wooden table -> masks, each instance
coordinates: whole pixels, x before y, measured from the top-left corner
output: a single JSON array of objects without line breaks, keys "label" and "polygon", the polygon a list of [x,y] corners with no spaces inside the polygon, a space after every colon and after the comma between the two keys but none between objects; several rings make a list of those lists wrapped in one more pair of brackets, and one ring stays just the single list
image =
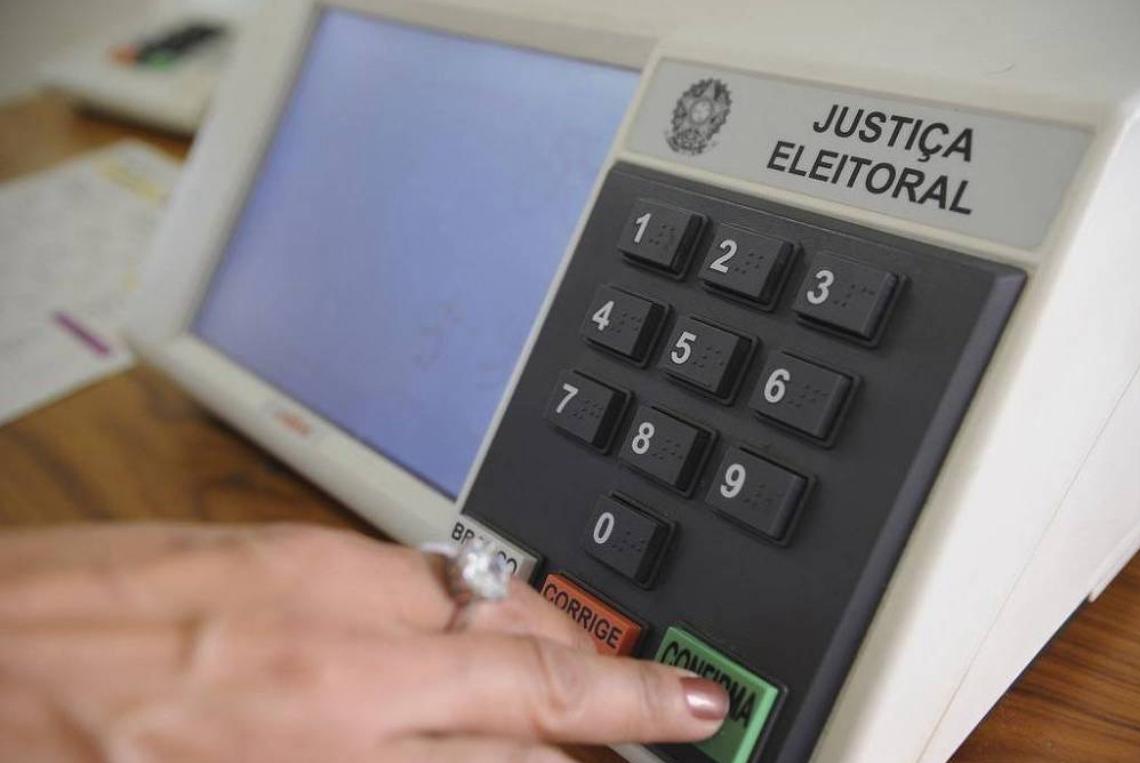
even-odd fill
[{"label": "wooden table", "polygon": [[[368,529],[360,520],[209,414],[155,370],[142,366],[118,375],[0,429],[0,525],[31,525],[80,520],[158,519],[221,522],[256,522],[289,519]],[[1098,601],[1080,610],[1002,699],[954,757],[956,762],[1140,763],[1140,558],[1134,560]],[[44,168],[68,156],[128,136],[143,138],[174,154],[185,155],[186,142],[74,113],[59,98],[41,96],[0,109],[0,180]],[[582,751],[580,758],[598,761],[617,760],[607,751]]]}]

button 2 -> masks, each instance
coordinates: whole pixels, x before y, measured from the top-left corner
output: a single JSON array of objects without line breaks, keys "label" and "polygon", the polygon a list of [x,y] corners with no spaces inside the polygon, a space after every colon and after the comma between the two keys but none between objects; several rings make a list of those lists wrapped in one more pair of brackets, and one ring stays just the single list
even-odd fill
[{"label": "button 2", "polygon": [[618,249],[626,256],[633,260],[677,275],[683,271],[704,222],[704,217],[697,213],[640,198],[634,205],[619,238]]},{"label": "button 2", "polygon": [[746,230],[735,226],[722,224],[717,227],[700,271],[700,279],[710,287],[748,300],[764,307],[770,307],[775,299],[794,250],[792,242]]},{"label": "button 2", "polygon": [[827,253],[818,253],[808,267],[808,274],[801,286],[793,310],[803,318],[867,340],[875,337],[899,279],[895,274],[852,260]]},{"label": "button 2", "polygon": [[647,585],[651,580],[671,530],[666,523],[641,511],[614,497],[604,496],[598,500],[584,530],[581,541],[582,548],[591,556],[641,585]]},{"label": "button 2", "polygon": [[662,640],[655,657],[657,662],[682,668],[722,685],[728,691],[730,704],[726,719],[715,735],[694,746],[718,763],[744,763],[753,759],[754,750],[765,726],[773,714],[780,695],[780,689],[719,652],[680,628],[671,625]]},{"label": "button 2", "polygon": [[828,437],[852,385],[851,379],[845,375],[781,351],[772,353],[760,375],[760,380],[748,405],[757,412],[815,438],[823,440]]},{"label": "button 2", "polygon": [[643,363],[659,331],[667,310],[665,306],[609,286],[598,287],[579,332],[587,340],[624,356],[638,363]]},{"label": "button 2", "polygon": [[751,341],[735,333],[711,325],[695,317],[685,316],[678,321],[667,344],[666,350],[658,366],[672,376],[720,398],[726,398],[733,390],[751,351]]},{"label": "button 2", "polygon": [[643,473],[659,480],[683,493],[689,493],[713,435],[708,431],[691,425],[652,407],[643,405],[638,408],[631,427],[619,454],[619,459]]},{"label": "button 2", "polygon": [[567,371],[560,374],[546,408],[545,418],[561,430],[599,449],[606,449],[611,442],[615,427],[624,409],[629,396],[625,393],[598,382],[575,371]]},{"label": "button 2", "polygon": [[725,453],[704,501],[723,515],[773,540],[783,539],[806,491],[808,481],[802,476],[738,447],[732,447]]},{"label": "button 2", "polygon": [[564,612],[593,638],[595,648],[600,654],[627,655],[632,653],[642,633],[641,625],[587,592],[561,574],[549,574],[540,589],[542,597]]}]

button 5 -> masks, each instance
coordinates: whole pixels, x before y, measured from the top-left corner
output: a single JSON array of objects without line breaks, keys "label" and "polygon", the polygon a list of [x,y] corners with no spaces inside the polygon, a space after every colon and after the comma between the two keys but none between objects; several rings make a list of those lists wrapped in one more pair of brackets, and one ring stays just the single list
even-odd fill
[{"label": "button 5", "polygon": [[641,585],[647,585],[655,572],[670,531],[668,524],[614,497],[604,496],[598,500],[584,530],[581,542],[583,549],[591,556]]},{"label": "button 5", "polygon": [[708,286],[748,300],[764,307],[772,306],[794,251],[793,243],[734,226],[722,224],[717,227],[701,268],[699,277]]},{"label": "button 5", "polygon": [[638,363],[644,362],[668,310],[665,306],[609,286],[598,287],[580,330],[580,334],[589,341],[620,354]]},{"label": "button 5", "polygon": [[774,540],[782,540],[806,492],[808,481],[802,476],[770,461],[735,446],[725,453],[704,501],[723,515]]},{"label": "button 5", "polygon": [[587,631],[593,640],[596,650],[602,654],[625,655],[632,653],[642,633],[642,626],[572,582],[561,574],[549,574],[541,587],[540,594],[547,600],[566,613],[574,622]]},{"label": "button 5", "polygon": [[709,431],[693,426],[657,409],[643,405],[638,408],[631,427],[619,454],[619,459],[638,470],[684,493],[690,492],[712,437]]},{"label": "button 5", "polygon": [[833,328],[865,340],[874,339],[899,280],[895,274],[858,262],[827,253],[818,253],[808,267],[808,274],[801,286],[793,308],[803,319]]},{"label": "button 5", "polygon": [[761,414],[813,437],[822,440],[828,437],[852,385],[851,379],[840,373],[781,351],[772,353],[762,371],[759,383],[748,405]]},{"label": "button 5", "polygon": [[606,450],[611,443],[615,428],[629,398],[628,394],[596,381],[575,371],[561,373],[546,407],[545,418],[561,430],[599,449]]},{"label": "button 5", "polygon": [[713,326],[695,317],[685,316],[678,321],[668,342],[665,353],[658,365],[674,378],[679,379],[719,398],[727,398],[733,390],[751,351],[752,341],[729,331]]},{"label": "button 5", "polygon": [[635,203],[619,238],[618,249],[626,256],[636,261],[678,276],[683,270],[704,222],[704,217],[697,213],[648,200],[640,199]]},{"label": "button 5", "polygon": [[668,629],[656,653],[655,660],[664,664],[683,668],[722,685],[729,693],[730,707],[726,719],[718,732],[708,739],[694,746],[718,763],[745,763],[753,758],[754,749],[769,718],[773,716],[780,693],[780,689],[732,660],[680,628],[674,626]]}]

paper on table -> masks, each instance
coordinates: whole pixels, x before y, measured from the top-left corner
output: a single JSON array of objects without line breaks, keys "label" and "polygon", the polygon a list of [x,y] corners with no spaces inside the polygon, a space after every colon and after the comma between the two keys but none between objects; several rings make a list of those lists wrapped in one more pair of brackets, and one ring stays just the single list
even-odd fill
[{"label": "paper on table", "polygon": [[121,336],[128,296],[135,287],[139,265],[147,252],[166,199],[178,174],[178,163],[141,142],[123,141],[39,174],[17,179],[0,186],[0,425],[29,410],[130,365],[133,359]]}]

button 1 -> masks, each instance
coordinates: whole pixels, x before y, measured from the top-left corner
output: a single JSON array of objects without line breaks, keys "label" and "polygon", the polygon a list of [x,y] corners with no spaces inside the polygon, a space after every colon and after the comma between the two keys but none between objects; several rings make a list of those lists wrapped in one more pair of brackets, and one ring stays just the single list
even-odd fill
[{"label": "button 1", "polygon": [[639,199],[634,205],[619,238],[618,248],[626,257],[676,275],[683,271],[704,222],[704,216],[694,212],[643,199]]},{"label": "button 1", "polygon": [[541,558],[527,552],[510,542],[472,518],[464,515],[459,515],[452,528],[450,539],[462,546],[478,538],[489,543],[494,551],[503,558],[515,577],[528,583]]},{"label": "button 1", "polygon": [[735,333],[711,325],[697,318],[687,315],[678,321],[667,344],[665,353],[658,365],[671,376],[697,387],[717,397],[726,398],[733,390],[751,351],[751,341]]},{"label": "button 1", "polygon": [[722,223],[717,228],[698,276],[706,285],[751,301],[763,306],[770,306],[775,300],[794,249],[791,242]]},{"label": "button 1", "polygon": [[639,363],[644,361],[659,331],[667,310],[665,306],[609,286],[598,287],[580,330],[581,335],[587,340],[616,352]]},{"label": "button 1", "polygon": [[573,583],[561,574],[549,574],[539,590],[543,597],[564,612],[590,635],[598,652],[602,654],[629,655],[636,646],[642,632],[640,625]]},{"label": "button 1", "polygon": [[808,267],[808,274],[801,286],[793,308],[801,317],[868,340],[875,336],[899,279],[893,273],[828,253],[818,253]]},{"label": "button 1", "polygon": [[774,540],[783,538],[807,488],[808,481],[802,476],[738,447],[733,447],[726,452],[704,501],[720,513]]},{"label": "button 1", "polygon": [[597,502],[584,530],[581,542],[583,549],[591,556],[641,585],[645,585],[650,582],[669,535],[669,525],[613,497],[603,496]]},{"label": "button 1", "polygon": [[680,628],[674,626],[668,628],[655,656],[657,662],[685,669],[721,684],[729,693],[730,705],[726,719],[718,732],[708,739],[694,746],[718,763],[745,763],[752,759],[754,750],[768,719],[772,717],[781,690],[720,653]]},{"label": "button 1", "polygon": [[654,408],[643,405],[638,408],[631,427],[619,454],[619,459],[645,474],[655,478],[684,493],[689,493],[712,437],[710,432],[683,422],[672,416]]},{"label": "button 1", "polygon": [[851,379],[845,375],[781,351],[772,353],[760,375],[760,380],[748,405],[759,413],[818,439],[827,439],[852,385]]},{"label": "button 1", "polygon": [[545,418],[561,430],[599,449],[606,449],[611,443],[615,428],[628,400],[627,394],[596,381],[575,371],[565,371],[560,374],[546,408]]}]

